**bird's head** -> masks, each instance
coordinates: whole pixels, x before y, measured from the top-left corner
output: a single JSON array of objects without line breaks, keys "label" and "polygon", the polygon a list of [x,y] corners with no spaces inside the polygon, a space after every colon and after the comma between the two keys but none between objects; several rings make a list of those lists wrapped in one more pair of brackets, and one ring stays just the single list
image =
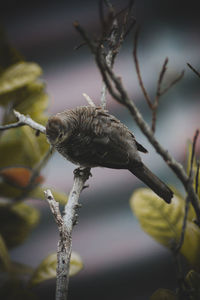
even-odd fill
[{"label": "bird's head", "polygon": [[55,116],[50,117],[47,123],[46,128],[46,135],[48,140],[53,147],[61,143],[69,137],[71,132],[70,128],[69,123],[64,120],[59,116],[55,115]]}]

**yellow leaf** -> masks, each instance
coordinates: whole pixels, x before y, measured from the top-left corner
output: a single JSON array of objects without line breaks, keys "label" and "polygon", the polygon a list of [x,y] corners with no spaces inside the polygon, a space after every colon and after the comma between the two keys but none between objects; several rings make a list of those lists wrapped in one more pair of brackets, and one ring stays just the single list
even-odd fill
[{"label": "yellow leaf", "polygon": [[14,205],[10,206],[3,204],[0,205],[0,233],[4,239],[7,246],[9,248],[13,247],[22,243],[28,236],[30,232],[38,222],[39,218],[39,214],[38,210],[23,203],[19,203]]},{"label": "yellow leaf", "polygon": [[6,71],[1,74],[0,79],[0,94],[4,94],[10,92],[23,86],[33,81],[39,76],[41,75],[42,71],[38,64],[34,63],[22,62],[20,62],[13,65],[6,69]]},{"label": "yellow leaf", "polygon": [[[183,222],[185,206],[184,200],[179,196],[175,194],[172,200],[172,204],[166,204],[165,202],[149,189],[145,188],[141,188],[134,192],[130,200],[130,204],[133,211],[135,215],[138,219],[143,230],[153,237],[157,241],[170,249],[174,249],[178,246],[181,234]],[[200,231],[197,225],[188,219],[187,221],[184,242],[180,250],[180,251],[187,259],[191,264],[197,268],[200,268]]]},{"label": "yellow leaf", "polygon": [[39,121],[39,117],[46,109],[48,105],[48,96],[46,92],[44,90],[45,86],[44,83],[43,83],[39,81],[35,81],[37,82],[33,82],[19,90],[16,91],[16,100],[13,106],[13,108],[23,114],[27,115],[27,114],[36,121]]},{"label": "yellow leaf", "polygon": [[187,221],[186,229],[185,233],[184,242],[180,251],[190,263],[193,267],[195,269],[200,271],[200,230],[198,226],[194,223],[190,221]]},{"label": "yellow leaf", "polygon": [[11,264],[10,259],[6,245],[2,236],[0,234],[0,269],[4,271],[9,271],[10,269]]},{"label": "yellow leaf", "polygon": [[[57,257],[57,256],[56,252],[49,255],[40,263],[40,264],[35,271],[29,282],[30,285],[35,285],[47,280],[54,278],[56,278]],[[69,275],[72,276],[76,274],[82,269],[83,265],[81,258],[77,253],[73,252],[72,252],[71,256],[70,267]]]},{"label": "yellow leaf", "polygon": [[4,131],[1,136],[0,149],[0,158],[1,156],[0,164],[0,168],[5,167],[20,165],[32,168],[38,163],[49,148],[49,144],[47,143],[46,136],[43,134],[37,137],[34,130],[27,126],[22,127],[8,130]]},{"label": "yellow leaf", "polygon": [[161,289],[156,290],[151,297],[150,300],[178,300],[178,298],[175,293],[167,289],[163,289],[159,288]]},{"label": "yellow leaf", "polygon": [[55,253],[51,253],[53,254],[50,254],[44,259],[42,261],[36,269],[32,276],[30,280],[30,285],[35,285],[40,283],[46,280],[48,280],[56,277],[57,258],[57,254]]}]

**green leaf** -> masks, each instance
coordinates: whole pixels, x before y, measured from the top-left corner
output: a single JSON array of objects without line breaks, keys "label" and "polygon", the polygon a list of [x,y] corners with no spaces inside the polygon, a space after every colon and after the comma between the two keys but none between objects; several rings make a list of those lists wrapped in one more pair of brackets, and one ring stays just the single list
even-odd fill
[{"label": "green leaf", "polygon": [[20,88],[33,81],[39,76],[41,75],[42,71],[38,64],[34,63],[22,62],[20,62],[13,65],[6,69],[6,71],[1,74],[0,79],[0,94],[4,94],[12,91],[16,89]]},{"label": "green leaf", "polygon": [[187,275],[186,278],[186,282],[189,288],[190,299],[192,300],[196,300],[200,299],[200,274],[194,271],[195,270],[190,270]]},{"label": "green leaf", "polygon": [[[39,186],[34,189],[34,190],[30,192],[29,196],[35,199],[45,200],[46,199],[45,196],[44,191],[47,190],[47,187],[41,186],[43,187]],[[53,195],[56,201],[60,203],[61,205],[65,205],[67,203],[68,197],[66,194],[59,191],[55,190],[54,189],[50,188]]]},{"label": "green leaf", "polygon": [[[49,255],[40,263],[40,264],[35,271],[33,275],[30,280],[30,285],[36,285],[43,282],[44,281],[54,278],[56,278],[57,257],[57,256],[56,252]],[[72,276],[76,274],[82,269],[83,265],[81,258],[77,253],[72,252],[71,257],[70,266],[70,270],[69,275]]]},{"label": "green leaf", "polygon": [[0,151],[0,158],[1,156],[0,164],[0,168],[19,165],[32,168],[38,163],[45,154],[49,148],[49,145],[44,134],[40,134],[40,136],[36,136],[34,130],[27,126],[23,126],[23,127],[7,130],[3,132],[1,136]]},{"label": "green leaf", "polygon": [[29,235],[31,231],[36,225],[38,223],[39,215],[39,211],[34,208],[29,206],[24,203],[19,203],[14,205],[10,206],[3,204],[0,205],[0,233],[4,239],[6,244],[8,248],[11,248],[20,244],[24,242],[24,241]]},{"label": "green leaf", "polygon": [[[132,209],[134,213],[138,219],[143,230],[153,237],[157,241],[163,245],[173,250],[177,247],[180,239],[182,229],[185,206],[185,202],[181,197],[176,194],[174,196],[171,204],[167,204],[152,191],[146,188],[142,188],[135,191],[131,198],[130,203]],[[199,269],[200,266],[200,229],[196,224],[189,220],[187,220],[185,235],[183,244],[180,251],[192,265]]]},{"label": "green leaf", "polygon": [[167,289],[163,289],[159,288],[161,289],[156,290],[151,297],[150,300],[178,300],[178,298],[175,293]]},{"label": "green leaf", "polygon": [[45,87],[44,83],[40,82],[36,81],[38,82],[33,82],[26,86],[18,92],[16,96],[16,100],[13,108],[23,114],[27,115],[27,114],[37,122],[38,118],[47,108],[49,100],[48,94],[45,92],[44,87]]},{"label": "green leaf", "polygon": [[0,269],[4,271],[9,271],[11,266],[10,258],[8,252],[6,245],[2,236],[0,234]]}]

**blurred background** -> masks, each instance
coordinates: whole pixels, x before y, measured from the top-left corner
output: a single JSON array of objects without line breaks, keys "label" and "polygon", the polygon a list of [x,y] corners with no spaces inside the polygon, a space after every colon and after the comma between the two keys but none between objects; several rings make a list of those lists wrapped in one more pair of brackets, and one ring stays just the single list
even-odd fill
[{"label": "blurred background", "polygon": [[[70,279],[70,300],[79,299],[139,299],[147,299],[159,287],[174,289],[177,284],[173,257],[168,250],[158,244],[143,232],[130,209],[129,200],[134,190],[143,184],[127,171],[96,168],[92,170],[93,177],[89,179],[89,188],[84,190],[81,196],[82,207],[79,214],[79,224],[73,230],[73,249],[81,255],[85,268],[76,276]],[[11,43],[25,56],[26,60],[39,63],[44,71],[43,78],[47,85],[47,89],[50,99],[49,113],[53,114],[62,110],[87,104],[81,93],[87,93],[99,105],[102,82],[93,58],[86,46],[75,51],[74,49],[82,40],[71,24],[76,20],[92,34],[99,32],[98,1],[91,0],[77,1],[30,1],[2,0],[0,6],[0,22],[4,27]],[[179,1],[139,0],[135,2],[134,16],[141,27],[138,50],[141,71],[145,85],[151,96],[154,96],[159,73],[165,58],[169,57],[168,74],[166,80],[171,80],[184,69],[185,77],[161,99],[158,115],[156,136],[161,143],[179,161],[184,162],[186,151],[186,141],[194,136],[195,129],[199,127],[200,89],[199,80],[185,63],[189,62],[198,69],[200,62],[200,24],[198,0],[184,4]],[[41,201],[28,201],[39,208],[41,212],[41,222],[26,242],[11,252],[13,259],[36,266],[49,253],[56,251],[58,236],[57,229],[47,204]],[[175,186],[183,193],[182,187],[174,175],[156,153],[142,134],[126,109],[108,96],[108,109],[133,131],[138,141],[148,149],[149,153],[142,156],[143,161],[164,181]],[[125,87],[138,106],[147,121],[151,122],[151,115],[138,84],[132,57],[133,34],[130,33],[116,61],[115,70],[123,79]],[[69,193],[73,180],[74,166],[56,153],[43,172],[46,178],[46,185]],[[41,298],[54,299],[55,281],[51,280],[38,287],[37,292]],[[119,8],[125,6],[128,1],[112,1]]]}]

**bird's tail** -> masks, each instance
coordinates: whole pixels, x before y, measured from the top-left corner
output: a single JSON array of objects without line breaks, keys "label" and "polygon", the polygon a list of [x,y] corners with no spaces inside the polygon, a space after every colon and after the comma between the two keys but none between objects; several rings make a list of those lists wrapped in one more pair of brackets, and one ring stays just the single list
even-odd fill
[{"label": "bird's tail", "polygon": [[142,163],[140,166],[134,166],[128,169],[132,173],[142,181],[155,192],[158,196],[162,198],[168,203],[170,203],[173,196],[173,193],[169,187],[164,183],[154,174]]}]

